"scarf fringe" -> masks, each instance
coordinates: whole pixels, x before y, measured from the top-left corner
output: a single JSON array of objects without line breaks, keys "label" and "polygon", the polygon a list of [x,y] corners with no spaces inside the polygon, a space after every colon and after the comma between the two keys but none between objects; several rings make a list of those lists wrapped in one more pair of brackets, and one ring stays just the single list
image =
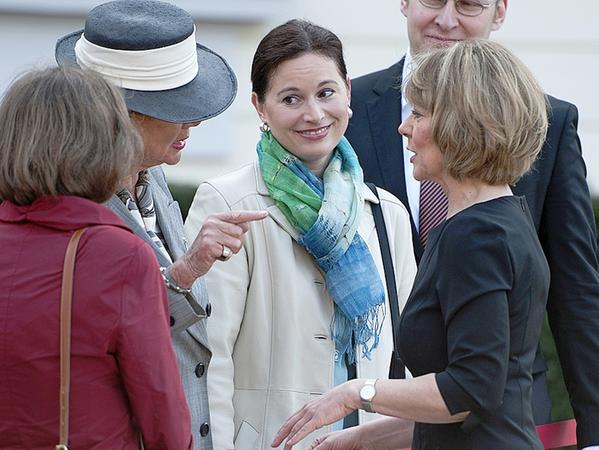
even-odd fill
[{"label": "scarf fringe", "polygon": [[346,355],[349,363],[352,364],[356,362],[356,350],[361,350],[361,357],[370,360],[372,351],[378,347],[380,340],[380,336],[386,312],[384,303],[377,305],[369,310],[366,314],[356,317],[352,326],[344,314],[340,316],[340,323],[336,323],[335,329],[333,335],[340,358]]},{"label": "scarf fringe", "polygon": [[347,139],[342,138],[334,150],[322,180],[318,179],[299,159],[283,148],[269,132],[264,132],[257,146],[261,173],[270,194],[283,214],[298,231],[299,237],[298,241],[314,258],[319,267],[324,271],[327,290],[335,304],[335,315],[333,331],[335,347],[341,357],[347,355],[350,362],[355,362],[357,349],[361,348],[362,356],[369,359],[372,351],[378,346],[385,306],[384,288],[378,270],[367,245],[357,232],[363,205],[363,174],[356,155]]}]

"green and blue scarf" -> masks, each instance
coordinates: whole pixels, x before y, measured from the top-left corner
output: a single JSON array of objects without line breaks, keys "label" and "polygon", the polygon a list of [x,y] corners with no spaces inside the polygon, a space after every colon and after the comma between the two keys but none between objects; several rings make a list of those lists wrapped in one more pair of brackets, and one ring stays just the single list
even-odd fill
[{"label": "green and blue scarf", "polygon": [[282,147],[270,132],[264,132],[257,146],[260,170],[271,197],[287,219],[298,231],[300,244],[312,255],[320,268],[324,271],[327,290],[335,305],[336,310],[333,334],[336,349],[342,357],[346,354],[351,364],[356,360],[352,336],[357,348],[361,346],[363,357],[370,358],[370,352],[378,346],[384,313],[384,288],[369,248],[357,232],[362,211],[364,182],[362,171],[355,153],[349,142],[343,137],[335,149],[321,180],[312,173],[302,161]]}]

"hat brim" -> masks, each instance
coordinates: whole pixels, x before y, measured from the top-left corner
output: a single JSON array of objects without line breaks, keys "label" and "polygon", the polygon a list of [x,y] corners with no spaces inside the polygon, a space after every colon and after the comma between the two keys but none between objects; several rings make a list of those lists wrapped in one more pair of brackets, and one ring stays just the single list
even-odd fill
[{"label": "hat brim", "polygon": [[[198,75],[186,85],[177,88],[160,91],[141,91],[122,88],[127,106],[131,110],[161,120],[174,123],[186,123],[202,121],[217,116],[228,108],[235,98],[237,91],[237,81],[233,71],[222,57],[206,47],[196,43],[199,69]],[[56,44],[55,53],[56,62],[60,65],[77,65],[74,47],[84,30],[80,30],[69,34],[59,39]]]}]

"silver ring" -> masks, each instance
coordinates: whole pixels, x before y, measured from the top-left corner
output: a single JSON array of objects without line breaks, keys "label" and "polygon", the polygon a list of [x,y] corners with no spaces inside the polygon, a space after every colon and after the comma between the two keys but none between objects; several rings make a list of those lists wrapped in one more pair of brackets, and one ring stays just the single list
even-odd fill
[{"label": "silver ring", "polygon": [[232,250],[226,246],[224,244],[223,246],[222,253],[220,257],[218,258],[222,261],[227,261],[233,254]]}]

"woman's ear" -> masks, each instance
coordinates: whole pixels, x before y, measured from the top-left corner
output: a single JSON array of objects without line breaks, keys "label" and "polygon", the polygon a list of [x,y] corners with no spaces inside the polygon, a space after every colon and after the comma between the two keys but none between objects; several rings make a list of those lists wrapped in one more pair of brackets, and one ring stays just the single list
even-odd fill
[{"label": "woman's ear", "polygon": [[401,0],[400,3],[400,10],[405,17],[407,17],[408,4],[408,0]]},{"label": "woman's ear", "polygon": [[496,6],[496,10],[494,16],[491,31],[495,31],[499,30],[502,26],[505,20],[506,16],[507,6],[508,0],[498,0]]},{"label": "woman's ear", "polygon": [[255,109],[259,117],[262,122],[267,122],[267,119],[264,112],[264,107],[262,103],[260,101],[257,94],[254,92],[252,92],[251,97],[251,102]]},{"label": "woman's ear", "polygon": [[351,82],[349,76],[347,76],[346,78],[346,82],[348,101],[348,107],[351,103]]},{"label": "woman's ear", "polygon": [[140,124],[144,121],[145,116],[142,114],[138,113],[134,111],[129,111],[129,116],[132,121],[135,125],[139,125]]}]

